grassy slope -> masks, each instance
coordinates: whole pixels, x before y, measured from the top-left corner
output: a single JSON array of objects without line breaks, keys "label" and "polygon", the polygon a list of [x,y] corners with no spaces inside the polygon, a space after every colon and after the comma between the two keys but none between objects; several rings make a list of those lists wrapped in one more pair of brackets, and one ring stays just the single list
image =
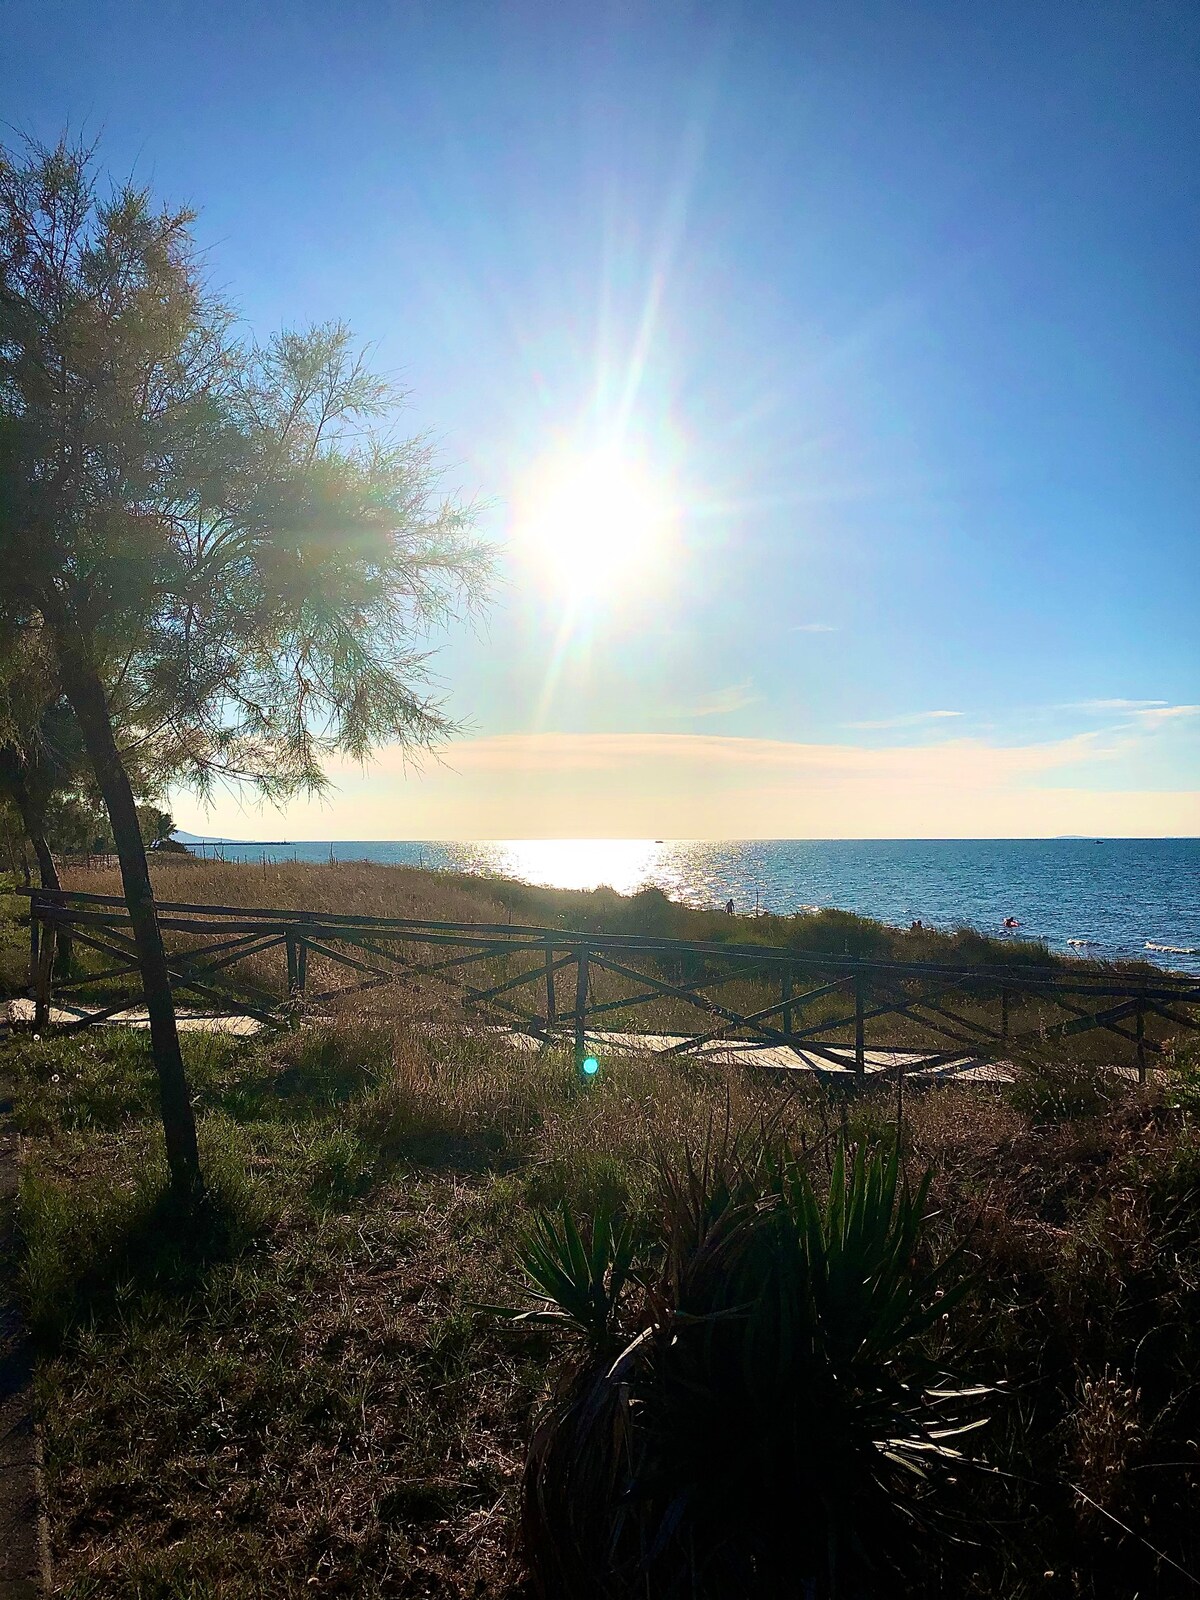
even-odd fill
[{"label": "grassy slope", "polygon": [[28,902],[7,892],[15,883],[10,875],[0,874],[0,1002],[24,989],[27,979],[29,957]]},{"label": "grassy slope", "polygon": [[[837,910],[791,916],[733,917],[676,904],[655,888],[624,897],[612,890],[576,891],[531,886],[514,880],[367,863],[257,865],[173,858],[155,861],[152,868],[157,895],[163,899],[207,903],[313,909],[398,917],[513,922],[575,930],[632,933],[695,940],[751,942],[787,946],[796,950],[914,960],[1045,964],[1053,960],[1044,945],[1013,939],[991,939],[967,929],[948,935],[929,930],[913,933]],[[65,873],[67,886],[99,893],[120,894],[119,874],[111,870]]]},{"label": "grassy slope", "polygon": [[[671,1153],[702,1137],[709,1118],[777,1116],[821,1163],[844,1111],[803,1086],[787,1093],[752,1076],[613,1061],[599,1085],[583,1089],[563,1056],[527,1056],[467,1037],[364,1019],[256,1045],[187,1039],[206,1155],[219,1201],[202,1250],[180,1251],[162,1204],[153,1090],[143,1039],[114,1033],[69,1043],[22,1041],[11,1050],[30,1147],[24,1182],[27,1293],[38,1336],[55,1548],[62,1593],[74,1596],[500,1596],[522,1592],[512,1533],[515,1490],[528,1419],[552,1371],[546,1335],[505,1326],[474,1307],[511,1298],[512,1233],[531,1205],[619,1196],[639,1205],[655,1148]],[[1183,1594],[1141,1538],[1189,1566],[1200,1560],[1200,1478],[1189,1442],[1200,1435],[1200,1137],[1192,1114],[1146,1093],[1111,1102],[1090,1083],[1036,1080],[1008,1099],[952,1087],[909,1101],[904,1141],[913,1166],[933,1165],[940,1232],[969,1239],[981,1289],[948,1332],[969,1347],[976,1376],[1005,1385],[983,1447],[1005,1475],[972,1479],[973,1543],[950,1559],[931,1551],[927,1595],[1111,1596]],[[892,1138],[894,1106],[886,1097],[849,1107],[849,1134]]]}]

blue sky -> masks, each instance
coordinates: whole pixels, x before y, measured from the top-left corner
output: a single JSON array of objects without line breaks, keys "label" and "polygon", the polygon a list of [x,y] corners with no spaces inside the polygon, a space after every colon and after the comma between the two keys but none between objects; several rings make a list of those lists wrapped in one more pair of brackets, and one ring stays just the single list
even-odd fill
[{"label": "blue sky", "polygon": [[[50,138],[64,125],[102,134],[105,162],[199,207],[214,274],[257,330],[344,315],[412,390],[411,424],[438,434],[455,483],[492,501],[486,526],[508,545],[500,594],[482,633],[451,633],[438,660],[452,709],[472,732],[421,778],[387,752],[373,775],[339,772],[339,795],[281,818],[178,802],[185,826],[249,836],[419,837],[452,834],[1200,833],[1200,566],[1196,540],[1200,493],[1200,160],[1200,13],[1193,4],[571,4],[185,5],[8,0],[0,27],[8,124]],[[673,509],[619,583],[593,586],[582,551],[573,583],[550,582],[521,525],[549,458],[581,452],[612,431]]]}]

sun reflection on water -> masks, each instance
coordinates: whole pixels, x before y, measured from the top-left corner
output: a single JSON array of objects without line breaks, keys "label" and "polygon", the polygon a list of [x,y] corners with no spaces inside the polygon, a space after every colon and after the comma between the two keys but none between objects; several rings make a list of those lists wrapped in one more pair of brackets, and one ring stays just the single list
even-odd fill
[{"label": "sun reflection on water", "polygon": [[495,841],[490,850],[495,852],[494,870],[532,884],[565,889],[589,890],[605,885],[622,894],[629,894],[662,876],[666,846],[661,842],[625,839],[535,839]]}]

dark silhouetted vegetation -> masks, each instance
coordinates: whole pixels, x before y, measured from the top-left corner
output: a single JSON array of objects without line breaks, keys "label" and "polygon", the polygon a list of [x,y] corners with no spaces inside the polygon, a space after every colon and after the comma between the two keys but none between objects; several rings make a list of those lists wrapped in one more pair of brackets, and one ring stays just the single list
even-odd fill
[{"label": "dark silhouetted vegetation", "polygon": [[[155,1129],[155,1078],[145,1035],[115,1030],[72,1040],[14,1040],[7,1052],[27,1140],[22,1271],[37,1336],[52,1530],[61,1592],[95,1597],[188,1593],[222,1596],[522,1596],[532,1580],[518,1529],[529,1442],[587,1382],[609,1372],[656,1284],[685,1340],[661,1369],[626,1358],[634,1391],[675,1405],[689,1439],[730,1453],[710,1467],[731,1498],[704,1537],[729,1541],[754,1483],[749,1426],[783,1390],[760,1349],[748,1368],[738,1353],[749,1338],[817,1375],[767,1438],[773,1450],[802,1445],[783,1425],[829,1421],[827,1379],[842,1368],[785,1310],[785,1275],[833,1261],[828,1204],[836,1150],[877,1150],[875,1244],[856,1302],[884,1334],[849,1367],[849,1425],[821,1446],[863,1507],[879,1489],[857,1454],[880,1432],[907,1439],[938,1372],[983,1388],[984,1430],[957,1441],[975,1464],[943,1462],[936,1493],[886,1491],[884,1514],[839,1532],[838,1572],[870,1593],[866,1554],[895,1556],[881,1592],[910,1597],[1106,1600],[1190,1595],[1199,1561],[1200,1323],[1200,1063],[1180,1052],[1165,1079],[1057,1094],[1047,1075],[996,1091],[954,1084],[907,1096],[901,1125],[891,1092],[831,1100],[813,1084],[639,1058],[606,1059],[595,1083],[581,1082],[567,1053],[532,1054],[422,1020],[365,1016],[262,1041],[183,1036],[214,1208],[198,1234],[178,1233]],[[600,1279],[624,1261],[608,1311],[578,1311],[615,1353],[607,1366],[549,1326],[513,1324],[479,1308],[518,1302],[522,1239],[545,1212],[562,1240],[564,1204],[584,1244],[602,1243]],[[795,1533],[797,1587],[823,1511],[780,1488],[757,1537]],[[732,1170],[694,1155],[727,1120],[789,1156]],[[762,1311],[684,1326],[682,1312],[737,1311],[739,1274],[762,1284]],[[734,1398],[733,1411],[688,1411],[675,1381]],[[890,1226],[886,1204],[888,1151],[899,1152]],[[695,1222],[711,1215],[712,1253],[698,1248]],[[658,1513],[649,1501],[628,1536],[636,1543]],[[938,1265],[950,1258],[937,1317]],[[590,1537],[609,1513],[596,1501]]]},{"label": "dark silhouetted vegetation", "polygon": [[522,1267],[541,1308],[522,1316],[581,1334],[586,1350],[535,1430],[523,1486],[523,1539],[538,1593],[548,1600],[605,1600],[649,1594],[732,1600],[894,1593],[899,1573],[920,1574],[925,1543],[949,1536],[944,1490],[971,1469],[958,1447],[982,1393],[957,1384],[945,1328],[968,1286],[958,1250],[939,1260],[922,1248],[930,1174],[911,1191],[901,1175],[898,1149],[833,1153],[824,1200],[814,1192],[811,1159],[760,1127],[723,1135],[660,1165],[644,1218],[616,1222],[604,1207],[580,1226],[565,1203],[558,1219],[540,1216],[520,1247]]}]

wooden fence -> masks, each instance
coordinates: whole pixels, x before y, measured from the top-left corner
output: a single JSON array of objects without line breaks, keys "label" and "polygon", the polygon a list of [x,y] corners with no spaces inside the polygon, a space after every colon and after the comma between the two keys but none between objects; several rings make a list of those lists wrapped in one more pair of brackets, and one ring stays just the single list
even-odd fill
[{"label": "wooden fence", "polygon": [[[549,1042],[571,1040],[581,1057],[595,1040],[635,1033],[645,1045],[668,1055],[710,1055],[719,1048],[756,1049],[771,1066],[794,1064],[861,1076],[872,1068],[945,1069],[1055,1050],[1070,1041],[1072,1053],[1103,1040],[1140,1073],[1182,1032],[1200,1027],[1200,979],[1143,969],[1111,970],[1080,965],[991,967],[871,960],[802,953],[762,945],[697,942],[514,925],[407,920],[314,911],[158,902],[158,918],[169,948],[172,984],[181,1001],[277,1027],[335,1010],[349,998],[395,987],[448,990],[466,1015]],[[30,890],[30,976],[36,1026],[72,1031],[116,1017],[140,1000],[136,954],[124,901],[107,895]],[[105,966],[56,979],[52,933],[61,931]]]}]

